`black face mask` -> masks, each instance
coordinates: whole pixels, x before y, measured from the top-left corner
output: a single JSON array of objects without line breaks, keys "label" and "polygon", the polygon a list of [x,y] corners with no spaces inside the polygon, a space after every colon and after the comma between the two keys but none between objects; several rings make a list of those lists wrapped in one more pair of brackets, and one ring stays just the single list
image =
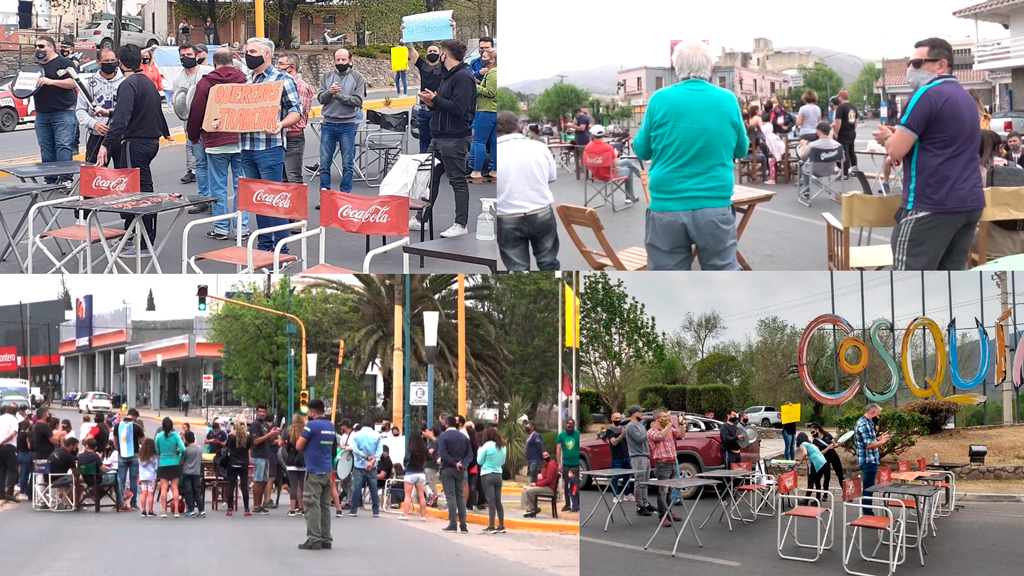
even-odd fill
[{"label": "black face mask", "polygon": [[621,420],[613,420],[612,423],[613,425],[618,426],[621,424]]},{"label": "black face mask", "polygon": [[142,63],[145,64],[149,64],[151,60],[152,59],[142,59]]},{"label": "black face mask", "polygon": [[878,416],[872,418],[872,422],[877,426],[878,423],[880,419]]},{"label": "black face mask", "polygon": [[747,419],[743,419],[742,422],[744,424],[746,424],[750,421]]},{"label": "black face mask", "polygon": [[47,57],[47,52],[44,50],[38,50],[35,52],[35,56],[37,60],[45,60]]},{"label": "black face mask", "polygon": [[112,63],[101,63],[100,68],[102,73],[110,75],[116,73],[119,66],[117,62]]},{"label": "black face mask", "polygon": [[351,68],[351,64],[336,64],[336,69],[340,74],[344,74],[348,72]]},{"label": "black face mask", "polygon": [[198,57],[197,55],[197,63],[198,65],[202,65],[205,64],[206,56]]},{"label": "black face mask", "polygon": [[435,54],[431,53],[433,54],[428,54],[426,58],[430,63],[435,63],[439,60],[440,56],[439,54]]},{"label": "black face mask", "polygon": [[260,55],[255,55],[245,54],[245,61],[246,65],[251,71],[261,66],[265,63],[264,57]]},{"label": "black face mask", "polygon": [[68,57],[71,53],[70,51],[66,50],[61,50],[60,52],[61,56],[66,57]]},{"label": "black face mask", "polygon": [[487,59],[481,59],[480,63],[482,67],[486,68],[490,66],[491,65],[491,61]]},{"label": "black face mask", "polygon": [[185,69],[191,69],[197,67],[197,59],[193,57],[181,57],[180,61],[182,65]]},{"label": "black face mask", "polygon": [[730,419],[729,417],[729,422],[735,424],[739,421],[738,417],[731,417]]}]

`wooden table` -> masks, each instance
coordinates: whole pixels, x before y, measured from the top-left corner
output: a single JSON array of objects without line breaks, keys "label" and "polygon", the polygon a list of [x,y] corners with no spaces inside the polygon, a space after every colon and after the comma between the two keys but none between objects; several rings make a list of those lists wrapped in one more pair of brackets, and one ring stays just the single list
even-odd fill
[{"label": "wooden table", "polygon": [[[737,227],[737,244],[739,242],[752,217],[757,204],[770,202],[777,193],[773,190],[766,190],[739,185],[735,185],[732,200],[732,204],[736,211],[743,215]],[[753,269],[737,249],[736,257],[742,268],[749,271]]]}]

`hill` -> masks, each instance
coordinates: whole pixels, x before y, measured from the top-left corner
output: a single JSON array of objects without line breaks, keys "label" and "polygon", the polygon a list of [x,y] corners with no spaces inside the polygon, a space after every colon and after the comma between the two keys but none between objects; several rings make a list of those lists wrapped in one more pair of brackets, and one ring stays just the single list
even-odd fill
[{"label": "hill", "polygon": [[820,58],[824,58],[827,65],[838,73],[842,78],[845,84],[849,85],[856,79],[860,71],[869,60],[860,58],[854,55],[845,53],[838,53],[832,49],[809,45],[802,46],[789,46],[776,48],[776,52],[793,51],[805,52],[809,51]]},{"label": "hill", "polygon": [[[616,91],[615,87],[617,80],[617,72],[628,67],[617,65],[607,65],[585,70],[565,71],[558,73],[565,76],[564,81],[569,82],[594,94],[614,95]],[[556,75],[547,78],[526,80],[509,84],[503,86],[513,91],[537,95],[541,93],[547,88],[562,80]]]}]

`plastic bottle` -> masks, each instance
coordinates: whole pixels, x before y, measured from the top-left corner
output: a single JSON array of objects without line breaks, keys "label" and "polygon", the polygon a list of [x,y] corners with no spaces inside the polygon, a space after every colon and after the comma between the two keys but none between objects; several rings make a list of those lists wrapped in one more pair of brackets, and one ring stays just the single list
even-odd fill
[{"label": "plastic bottle", "polygon": [[496,198],[481,198],[482,206],[482,211],[477,220],[476,237],[479,240],[492,241],[496,239],[495,230],[495,218],[490,211],[495,207]]},{"label": "plastic bottle", "polygon": [[934,453],[934,465],[937,466],[938,466],[940,462],[938,453]]}]

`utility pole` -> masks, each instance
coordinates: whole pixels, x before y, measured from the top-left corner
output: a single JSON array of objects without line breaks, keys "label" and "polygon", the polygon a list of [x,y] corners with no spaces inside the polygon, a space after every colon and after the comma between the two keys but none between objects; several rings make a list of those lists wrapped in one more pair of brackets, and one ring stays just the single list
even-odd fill
[{"label": "utility pole", "polygon": [[556,75],[559,79],[558,83],[560,84],[564,83],[564,79],[567,78],[567,75]]},{"label": "utility pole", "polygon": [[[1012,383],[1011,373],[1007,372],[1004,376],[1001,384],[1002,390],[1003,414],[1003,424],[1008,425],[1013,423],[1013,406]],[[1009,309],[1009,301],[1007,275],[1005,271],[996,272],[996,280],[1000,289],[1001,321],[1003,324],[1005,334],[1008,322],[1007,315]],[[997,351],[997,354],[1003,354],[1007,361],[1007,366],[1011,366],[1010,348],[1008,339],[1004,344],[1004,349]],[[1015,371],[1020,367],[1014,366]]]},{"label": "utility pole", "polygon": [[[294,384],[295,377],[294,368],[294,351],[292,347],[292,335],[295,331],[294,325],[290,322],[286,325],[288,360],[288,389],[287,416],[289,423],[294,413],[294,395],[295,397]],[[285,275],[284,282],[285,288],[287,292],[287,312],[291,314],[291,299],[292,291],[289,278]],[[275,405],[277,400],[275,396]]]}]

